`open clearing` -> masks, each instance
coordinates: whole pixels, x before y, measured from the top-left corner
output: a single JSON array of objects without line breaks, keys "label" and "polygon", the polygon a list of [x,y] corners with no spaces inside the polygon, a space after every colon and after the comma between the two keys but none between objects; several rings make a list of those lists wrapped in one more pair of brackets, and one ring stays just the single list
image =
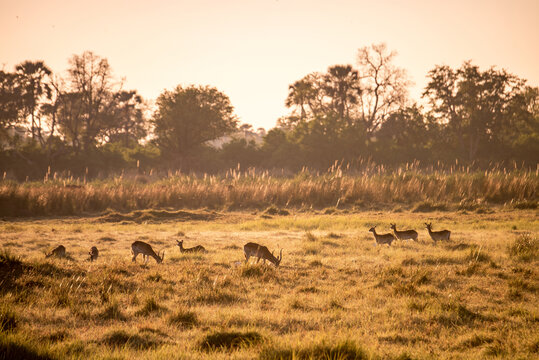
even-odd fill
[{"label": "open clearing", "polygon": [[[216,213],[208,218],[141,222],[126,221],[125,217],[108,222],[93,218],[28,219],[0,222],[0,245],[3,251],[0,263],[1,331],[0,357],[26,354],[35,358],[146,358],[157,359],[180,358],[298,359],[307,358],[374,359],[402,359],[539,358],[539,262],[537,244],[539,221],[537,210],[501,210],[483,214],[460,212],[373,212],[322,214],[302,213],[273,217],[242,213]],[[271,250],[284,249],[281,266],[244,264],[243,245],[251,241],[265,245]],[[414,228],[419,232],[419,242],[395,241],[392,246],[376,246],[369,228],[376,224],[378,232],[387,233],[391,222],[396,222],[399,229]],[[131,262],[130,245],[135,239],[150,243],[156,251],[165,250],[164,263],[158,264],[152,259],[144,266],[140,255],[136,264]],[[433,244],[422,224],[432,221],[434,230],[452,230],[450,242]],[[181,254],[175,243],[183,238],[185,247],[203,245],[209,252],[205,254]],[[62,243],[67,250],[67,259],[45,259],[45,252]],[[87,259],[91,245],[99,248],[99,259],[91,264]]]}]

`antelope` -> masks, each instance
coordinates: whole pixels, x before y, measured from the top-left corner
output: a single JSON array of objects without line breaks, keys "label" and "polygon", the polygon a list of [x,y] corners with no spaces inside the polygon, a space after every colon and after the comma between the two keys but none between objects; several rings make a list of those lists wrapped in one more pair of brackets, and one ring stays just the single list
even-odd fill
[{"label": "antelope", "polygon": [[132,261],[136,263],[136,258],[140,252],[142,253],[145,264],[149,261],[149,257],[153,257],[157,263],[161,263],[164,258],[164,249],[161,256],[155,252],[150,245],[144,242],[140,241],[136,241],[132,243],[131,247],[133,255]]},{"label": "antelope", "polygon": [[89,261],[94,262],[92,261],[97,260],[99,253],[99,252],[96,246],[93,246],[90,250],[89,254],[90,256]]},{"label": "antelope", "polygon": [[177,244],[177,245],[182,253],[194,253],[199,252],[206,253],[207,251],[203,246],[199,245],[196,246],[191,248],[184,248],[183,245],[183,240],[180,241],[176,240]]},{"label": "antelope", "polygon": [[63,258],[66,256],[66,250],[64,246],[62,245],[60,245],[55,248],[48,254],[47,253],[46,258],[52,257]]},{"label": "antelope", "polygon": [[432,223],[425,223],[425,224],[430,236],[435,243],[439,240],[441,241],[444,240],[449,240],[451,232],[448,230],[436,231],[432,231]]},{"label": "antelope", "polygon": [[414,230],[410,230],[398,231],[396,228],[396,224],[391,223],[390,225],[392,230],[393,230],[397,239],[402,240],[406,240],[410,239],[416,241],[418,237],[418,233]]},{"label": "antelope", "polygon": [[391,243],[395,240],[395,238],[392,233],[382,234],[377,234],[375,228],[376,226],[369,228],[369,231],[373,233],[374,237],[375,237],[376,245],[381,244],[387,244],[391,247]]},{"label": "antelope", "polygon": [[257,257],[257,264],[263,258],[265,265],[266,259],[272,263],[277,267],[278,267],[282,259],[282,249],[280,250],[280,254],[279,258],[276,258],[273,253],[270,252],[267,247],[254,243],[250,242],[244,245],[244,252],[246,259],[246,263],[248,262],[250,257]]}]

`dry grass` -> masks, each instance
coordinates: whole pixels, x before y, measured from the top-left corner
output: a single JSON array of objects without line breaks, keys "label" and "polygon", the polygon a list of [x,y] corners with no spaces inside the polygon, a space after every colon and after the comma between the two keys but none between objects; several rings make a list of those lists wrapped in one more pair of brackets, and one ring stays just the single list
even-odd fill
[{"label": "dry grass", "polygon": [[[396,171],[368,163],[361,171],[345,171],[336,165],[325,173],[313,173],[305,170],[295,176],[273,175],[268,172],[258,172],[253,169],[243,172],[233,170],[222,176],[171,175],[165,178],[153,178],[147,183],[141,183],[129,178],[118,177],[104,181],[82,182],[72,179],[61,179],[19,184],[8,181],[0,181],[0,216],[77,215],[106,212],[99,220],[113,222],[130,221],[141,222],[196,220],[204,220],[215,215],[212,211],[194,213],[176,210],[180,209],[261,210],[266,217],[290,215],[290,209],[324,209],[325,214],[331,214],[344,210],[353,210],[405,208],[420,212],[460,210],[480,213],[489,212],[492,204],[506,204],[509,208],[536,209],[538,200],[538,171],[495,169],[482,172],[471,172],[469,168],[421,169],[416,166],[407,166]],[[149,210],[158,208],[175,210]]]},{"label": "dry grass", "polygon": [[[0,357],[45,359],[164,358],[196,359],[378,359],[537,358],[539,266],[536,242],[539,226],[536,210],[498,210],[492,213],[434,212],[427,215],[410,211],[320,215],[293,213],[289,216],[269,218],[246,213],[223,214],[208,221],[195,220],[142,223],[95,222],[95,218],[39,219],[0,223],[0,301]],[[390,221],[419,231],[419,242],[397,241],[391,246],[377,246],[367,228],[373,225],[389,230]],[[284,249],[282,265],[244,264],[243,244],[250,241],[262,243],[272,250]],[[130,245],[136,238],[148,242],[157,250],[167,250],[164,264],[131,262]],[[451,241],[435,245],[421,225],[427,221],[452,231]],[[179,233],[210,250],[207,254],[181,254],[175,244]],[[67,250],[67,259],[44,259],[44,250],[61,243]],[[99,247],[100,257],[96,262],[87,262],[87,252],[92,245]]]}]

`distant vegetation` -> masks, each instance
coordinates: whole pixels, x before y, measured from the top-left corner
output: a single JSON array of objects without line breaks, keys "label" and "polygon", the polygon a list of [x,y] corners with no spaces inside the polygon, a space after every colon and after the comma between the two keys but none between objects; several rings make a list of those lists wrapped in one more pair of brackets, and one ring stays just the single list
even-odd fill
[{"label": "distant vegetation", "polygon": [[343,170],[338,164],[326,172],[302,171],[295,175],[251,170],[246,171],[232,170],[222,176],[205,174],[200,176],[176,174],[163,177],[152,175],[121,176],[102,180],[86,181],[82,179],[49,177],[41,182],[18,183],[10,181],[0,181],[0,216],[33,216],[102,214],[101,221],[105,222],[171,220],[207,220],[215,215],[210,212],[194,213],[177,209],[235,210],[264,210],[264,216],[289,215],[288,209],[304,211],[325,209],[326,214],[341,210],[396,209],[400,207],[417,212],[446,211],[457,210],[479,212],[489,211],[489,206],[502,206],[519,209],[537,209],[539,174],[535,171],[498,169],[487,171],[472,171],[466,167],[434,168],[423,169],[410,165],[393,171],[381,166],[365,163],[360,171]]},{"label": "distant vegetation", "polygon": [[296,173],[304,167],[324,171],[336,162],[354,168],[363,158],[392,169],[416,161],[422,166],[460,164],[483,170],[491,169],[493,163],[536,169],[539,150],[539,88],[527,85],[525,80],[502,69],[481,69],[467,61],[458,69],[437,65],[427,74],[428,82],[422,97],[423,105],[408,96],[409,80],[404,70],[395,65],[395,54],[381,44],[359,49],[356,65],[344,64],[330,66],[325,73],[311,73],[291,83],[285,103],[291,112],[276,121],[276,127],[268,131],[241,124],[227,95],[210,86],[180,86],[163,92],[155,101],[142,99],[136,90],[125,90],[114,77],[107,59],[90,52],[71,56],[65,76],[54,74],[43,61],[23,61],[12,72],[0,70],[0,176],[19,181],[41,179],[56,172],[63,177],[103,178],[135,169],[139,172],[170,172],[222,174],[232,168],[282,169]]}]

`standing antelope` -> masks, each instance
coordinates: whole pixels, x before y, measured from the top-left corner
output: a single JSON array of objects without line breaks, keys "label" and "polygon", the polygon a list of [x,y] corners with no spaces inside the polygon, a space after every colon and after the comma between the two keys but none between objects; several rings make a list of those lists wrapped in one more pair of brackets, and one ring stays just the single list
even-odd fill
[{"label": "standing antelope", "polygon": [[207,251],[203,246],[199,245],[196,246],[191,248],[184,248],[183,245],[183,240],[180,241],[176,240],[177,241],[177,245],[180,249],[181,252],[184,253],[199,252],[206,253]]},{"label": "standing antelope", "polygon": [[430,236],[435,243],[439,240],[441,241],[444,240],[449,240],[451,232],[448,230],[436,231],[432,231],[432,223],[425,223],[425,224]]},{"label": "standing antelope", "polygon": [[369,228],[369,231],[373,233],[374,237],[375,237],[376,245],[381,244],[387,244],[391,247],[391,243],[395,240],[395,238],[392,233],[382,234],[377,234],[375,228],[376,226]]},{"label": "standing antelope", "polygon": [[89,260],[92,262],[98,258],[99,252],[96,246],[93,246],[90,250],[89,254],[90,256]]},{"label": "standing antelope", "polygon": [[280,250],[280,254],[279,258],[276,258],[273,253],[270,252],[267,247],[254,243],[250,242],[244,245],[244,252],[246,259],[246,264],[250,257],[257,257],[257,264],[262,258],[265,264],[266,259],[267,260],[274,264],[277,268],[282,260],[282,249]]},{"label": "standing antelope", "polygon": [[131,246],[133,255],[132,261],[136,263],[136,258],[140,252],[142,253],[145,264],[149,261],[149,257],[153,257],[157,263],[161,263],[164,258],[164,249],[161,256],[155,253],[150,244],[140,241],[134,241]]},{"label": "standing antelope", "polygon": [[414,230],[410,230],[398,231],[396,228],[396,224],[391,223],[393,224],[390,224],[391,228],[394,232],[397,239],[402,240],[406,240],[410,239],[416,241],[418,237],[418,233]]},{"label": "standing antelope", "polygon": [[46,258],[52,257],[63,258],[66,256],[66,250],[64,246],[62,245],[60,245],[55,248],[48,254],[47,253]]}]

